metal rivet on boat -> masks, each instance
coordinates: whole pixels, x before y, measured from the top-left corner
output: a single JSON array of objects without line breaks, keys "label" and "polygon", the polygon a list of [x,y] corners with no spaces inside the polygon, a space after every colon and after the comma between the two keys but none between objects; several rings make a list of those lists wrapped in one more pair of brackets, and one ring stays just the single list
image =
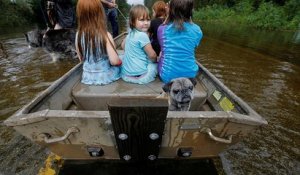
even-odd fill
[{"label": "metal rivet on boat", "polygon": [[192,154],[192,152],[193,148],[179,148],[177,152],[177,155],[180,157],[185,157],[186,158],[191,156]]},{"label": "metal rivet on boat", "polygon": [[148,158],[150,160],[155,160],[156,158],[156,156],[154,155],[149,155]]},{"label": "metal rivet on boat", "polygon": [[98,152],[91,152],[92,157],[96,157],[100,154]]},{"label": "metal rivet on boat", "polygon": [[127,155],[123,156],[123,158],[124,160],[128,161],[132,158],[131,157],[130,155]]},{"label": "metal rivet on boat", "polygon": [[129,135],[122,133],[118,135],[118,138],[121,140],[125,140],[129,137],[127,136]]},{"label": "metal rivet on boat", "polygon": [[149,136],[151,140],[155,140],[159,138],[159,135],[156,133],[151,133]]},{"label": "metal rivet on boat", "polygon": [[99,157],[104,155],[104,152],[102,148],[98,147],[88,147],[87,150],[89,153],[91,157]]},{"label": "metal rivet on boat", "polygon": [[191,153],[189,152],[185,152],[181,155],[184,157],[190,157],[191,155]]}]

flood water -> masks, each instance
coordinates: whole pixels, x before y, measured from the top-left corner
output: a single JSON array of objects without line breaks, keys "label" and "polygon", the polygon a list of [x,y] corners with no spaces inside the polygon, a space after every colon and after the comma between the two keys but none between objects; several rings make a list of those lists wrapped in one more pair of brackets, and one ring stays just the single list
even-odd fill
[{"label": "flood water", "polygon": [[[204,37],[197,51],[198,60],[208,68],[211,72],[269,122],[269,125],[255,132],[241,142],[224,151],[220,156],[223,165],[223,169],[226,174],[300,174],[300,87],[300,44],[297,40],[297,33],[285,32],[259,31],[247,28],[228,27],[206,24],[201,26],[204,32]],[[77,61],[67,60],[53,62],[48,54],[39,48],[29,50],[22,33],[29,29],[24,29],[0,31],[0,118],[0,174],[35,174],[42,165],[47,153],[46,150],[31,142],[10,128],[3,125],[2,121],[31,100],[35,95],[43,90],[77,63]]]},{"label": "flood water", "polygon": [[43,164],[46,157],[47,150],[44,149],[14,131],[14,130],[3,125],[3,120],[10,116],[24,105],[30,101],[33,97],[46,88],[54,81],[75,65],[77,61],[63,61],[54,63],[51,58],[43,49],[37,48],[29,49],[25,41],[23,32],[30,30],[30,28],[25,28],[0,30],[0,114],[0,175],[13,175],[17,174],[24,175],[30,175],[37,174],[38,171]]},{"label": "flood water", "polygon": [[242,142],[232,147],[220,155],[226,174],[300,174],[300,99],[300,69],[299,65],[300,59],[300,45],[299,41],[295,40],[295,33],[282,32],[260,31],[236,29],[222,26],[208,25],[204,25],[203,29],[206,36],[198,50],[198,55],[199,61],[205,65],[211,72],[269,122],[268,126],[252,134]]}]

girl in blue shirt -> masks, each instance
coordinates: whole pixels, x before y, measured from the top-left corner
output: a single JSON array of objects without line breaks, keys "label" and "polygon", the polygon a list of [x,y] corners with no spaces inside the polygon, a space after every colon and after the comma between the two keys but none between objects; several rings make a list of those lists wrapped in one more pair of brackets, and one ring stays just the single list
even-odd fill
[{"label": "girl in blue shirt", "polygon": [[151,45],[149,37],[147,33],[150,25],[150,18],[148,10],[145,6],[141,5],[136,5],[131,8],[129,16],[129,21],[131,30],[125,40],[123,41],[122,46],[125,51],[121,71],[121,78],[125,81],[133,83],[141,84],[145,84],[155,80],[157,72],[157,67],[156,60],[157,56]]},{"label": "girl in blue shirt", "polygon": [[76,48],[79,58],[83,63],[83,70],[81,82],[84,84],[93,85],[103,85],[108,84],[119,79],[120,77],[120,68],[116,67],[122,63],[117,53],[116,54],[114,43],[111,35],[106,29],[105,15],[104,10],[99,0],[79,0],[77,4],[77,11],[78,27],[75,44],[76,44]]},{"label": "girl in blue shirt", "polygon": [[166,20],[165,24],[160,26],[158,29],[158,38],[161,48],[161,56],[158,62],[158,72],[161,79],[164,83],[168,83],[173,79],[181,77],[193,78],[196,77],[199,68],[198,67],[195,57],[195,50],[199,44],[201,39],[203,35],[201,30],[199,26],[193,23],[191,18],[192,16],[193,0],[171,0],[169,8],[169,15]]}]

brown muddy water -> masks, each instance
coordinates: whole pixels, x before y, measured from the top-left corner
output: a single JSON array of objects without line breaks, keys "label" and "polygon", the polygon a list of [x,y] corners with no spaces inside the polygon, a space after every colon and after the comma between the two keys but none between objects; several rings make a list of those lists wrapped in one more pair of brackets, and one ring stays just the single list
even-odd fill
[{"label": "brown muddy water", "polygon": [[[205,36],[197,51],[198,60],[208,68],[211,72],[269,122],[268,126],[251,134],[241,142],[231,147],[220,154],[224,172],[228,174],[300,174],[300,66],[300,33],[290,32],[283,32],[259,31],[247,28],[228,27],[204,24],[202,28]],[[57,62],[53,62],[48,54],[39,48],[29,49],[22,34],[28,29],[0,31],[0,121],[4,120],[32,99],[35,95],[43,90],[78,62],[73,60],[65,60]],[[0,126],[0,175],[21,174],[36,174],[42,165],[48,151],[42,148],[13,130],[4,126],[1,121]],[[188,170],[186,174],[192,174]]]}]

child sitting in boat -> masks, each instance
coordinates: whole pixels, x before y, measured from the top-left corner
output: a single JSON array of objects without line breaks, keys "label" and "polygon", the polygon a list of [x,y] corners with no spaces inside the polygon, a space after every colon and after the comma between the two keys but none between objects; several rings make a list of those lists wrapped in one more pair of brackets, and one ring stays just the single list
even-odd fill
[{"label": "child sitting in boat", "polygon": [[111,35],[106,29],[105,13],[100,0],[79,0],[77,4],[77,9],[78,27],[76,35],[76,39],[75,43],[77,52],[80,60],[83,61],[83,70],[81,83],[85,84],[92,85],[103,85],[108,84],[120,78],[120,68],[116,66],[118,66],[122,63],[115,49],[115,46]]},{"label": "child sitting in boat", "polygon": [[150,25],[150,18],[148,10],[145,6],[141,5],[136,5],[131,8],[129,16],[129,21],[131,30],[125,40],[123,41],[122,46],[125,51],[121,72],[121,76],[123,80],[128,82],[140,84],[145,84],[155,80],[157,73],[157,67],[156,60],[157,56],[151,45],[149,37],[147,33]]},{"label": "child sitting in boat", "polygon": [[199,44],[201,39],[203,35],[201,30],[199,26],[193,23],[191,17],[192,17],[193,3],[194,0],[171,0],[169,8],[169,13],[164,25],[161,25],[158,29],[158,38],[161,48],[161,56],[158,62],[158,69],[159,75],[161,79],[164,83],[168,83],[173,79],[181,77],[195,78],[199,69],[195,57],[195,50]]},{"label": "child sitting in boat", "polygon": [[159,26],[163,23],[165,19],[167,14],[166,13],[166,3],[163,1],[157,1],[153,4],[152,8],[153,18],[155,18],[151,20],[149,31],[151,42],[151,44],[157,55],[159,55],[160,51],[160,47],[159,42],[157,38],[157,31]]}]

